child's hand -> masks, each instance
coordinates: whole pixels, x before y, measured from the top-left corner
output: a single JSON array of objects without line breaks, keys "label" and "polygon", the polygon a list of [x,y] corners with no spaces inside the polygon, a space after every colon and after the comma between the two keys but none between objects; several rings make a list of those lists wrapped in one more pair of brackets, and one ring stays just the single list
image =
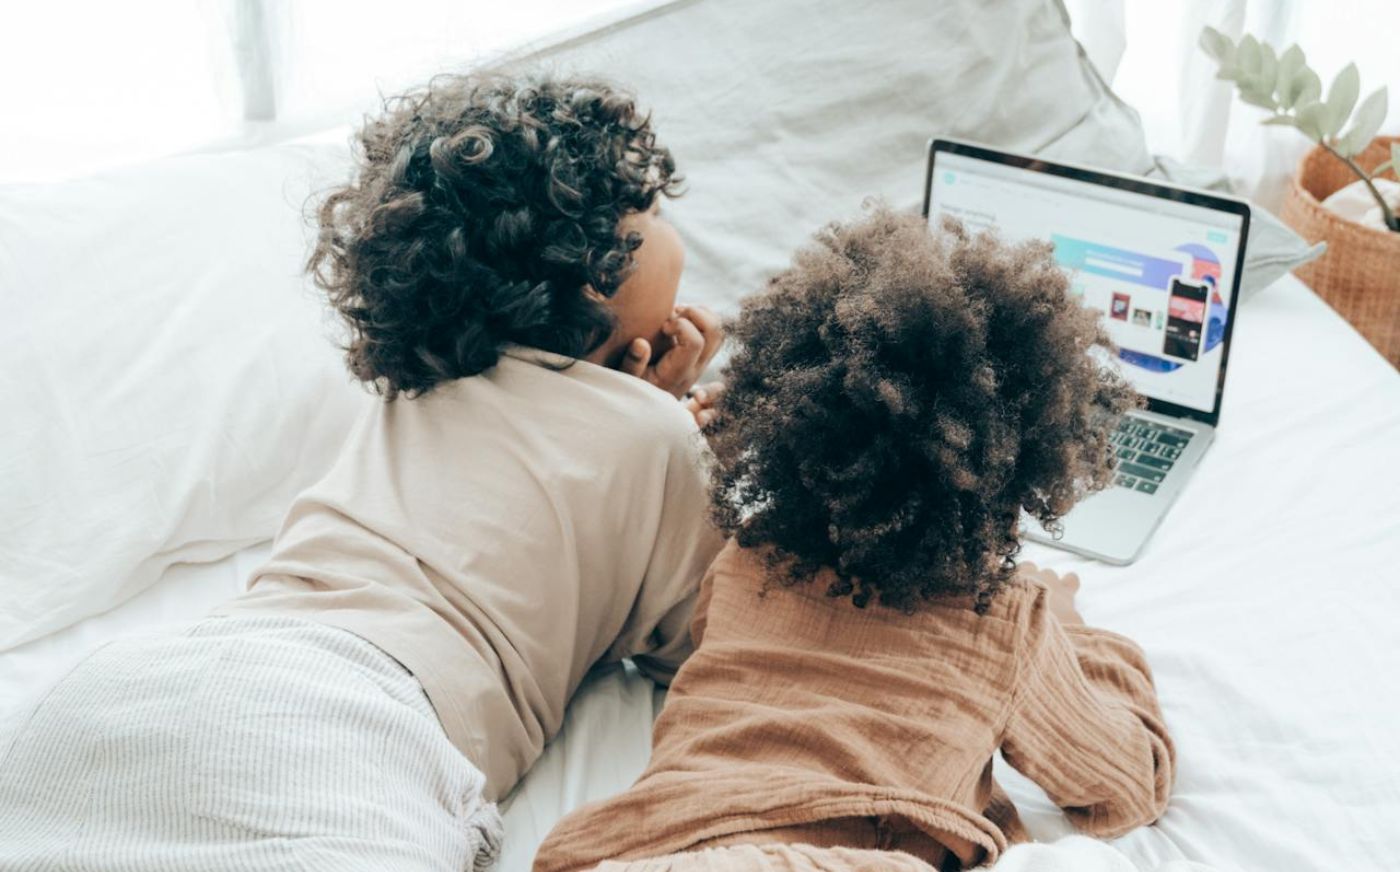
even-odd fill
[{"label": "child's hand", "polygon": [[706,307],[681,304],[660,330],[670,344],[654,361],[652,344],[643,338],[633,339],[619,368],[622,372],[639,377],[680,398],[684,397],[701,375],[719,349],[724,335],[719,318]]},{"label": "child's hand", "polygon": [[1062,624],[1084,624],[1084,620],[1074,606],[1074,598],[1080,586],[1079,577],[1074,572],[1062,576],[1050,570],[1041,569],[1031,562],[1021,562],[1017,568],[1019,574],[1046,587],[1049,592],[1048,604],[1051,612],[1057,616]]},{"label": "child's hand", "polygon": [[690,396],[685,401],[685,407],[693,416],[697,427],[703,428],[714,418],[717,413],[714,407],[725,390],[723,382],[716,381],[697,387],[690,392]]}]

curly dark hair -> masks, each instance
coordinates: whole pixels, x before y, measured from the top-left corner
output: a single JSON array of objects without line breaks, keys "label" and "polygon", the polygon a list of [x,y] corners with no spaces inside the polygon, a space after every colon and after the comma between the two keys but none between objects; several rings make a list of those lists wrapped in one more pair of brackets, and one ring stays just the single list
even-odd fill
[{"label": "curly dark hair", "polygon": [[1069,298],[1067,275],[1055,264],[1049,243],[1004,244],[991,234],[972,235],[951,220],[935,235],[921,219],[876,204],[862,221],[827,226],[762,293],[747,298],[727,337],[738,348],[724,370],[727,387],[705,432],[713,449],[712,495],[714,519],[742,546],[763,548],[772,567],[786,563],[785,584],[809,579],[823,566],[836,572],[828,595],[850,597],[863,608],[876,593],[880,604],[909,612],[934,597],[971,596],[980,612],[1014,573],[1020,509],[1051,526],[1087,492],[1105,487],[1112,478],[1108,436],[1116,417],[1139,400],[1121,377],[1092,360],[1090,347],[1112,348],[1096,314]]},{"label": "curly dark hair", "polygon": [[641,236],[618,231],[624,215],[649,210],[658,194],[675,196],[680,179],[669,151],[657,143],[649,121],[629,95],[599,80],[481,72],[434,77],[426,86],[386,100],[381,115],[367,119],[358,135],[356,177],[328,194],[318,208],[319,236],[306,268],[350,328],[346,354],[350,371],[390,398],[420,395],[442,382],[490,370],[506,344],[518,343],[583,358],[607,340],[614,323],[603,301],[583,292],[587,286],[610,298],[628,275]]}]

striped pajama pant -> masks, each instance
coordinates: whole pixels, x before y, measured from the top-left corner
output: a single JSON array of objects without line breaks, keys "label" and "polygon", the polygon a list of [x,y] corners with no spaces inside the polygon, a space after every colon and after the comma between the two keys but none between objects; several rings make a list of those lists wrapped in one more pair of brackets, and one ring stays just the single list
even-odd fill
[{"label": "striped pajama pant", "polygon": [[0,753],[0,872],[160,872],[164,870],[325,870],[329,872],[458,872],[489,867],[499,849],[502,825],[494,805],[483,801],[484,776],[449,743],[420,685],[395,659],[351,633],[302,620],[271,616],[207,618],[187,630],[108,643],[56,685]]},{"label": "striped pajama pant", "polygon": [[807,844],[769,844],[755,845],[736,844],[727,846],[703,849],[640,860],[622,861],[606,861],[588,872],[938,872],[933,866],[909,854],[896,851],[834,847],[819,847]]}]

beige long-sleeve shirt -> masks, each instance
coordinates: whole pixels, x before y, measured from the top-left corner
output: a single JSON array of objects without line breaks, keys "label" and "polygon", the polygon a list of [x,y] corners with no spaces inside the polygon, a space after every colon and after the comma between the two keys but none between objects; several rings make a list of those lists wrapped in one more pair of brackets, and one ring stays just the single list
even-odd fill
[{"label": "beige long-sleeve shirt", "polygon": [[357,633],[395,657],[420,680],[451,741],[487,775],[489,797],[507,793],[560,727],[567,702],[588,670],[598,662],[629,657],[664,681],[692,649],[688,631],[699,581],[723,542],[708,522],[702,438],[681,403],[648,383],[606,368],[560,356],[515,346],[488,373],[443,384],[424,397],[374,404],[359,421],[330,471],[292,504],[267,564],[254,573],[248,593],[218,611],[224,614],[275,612],[308,618]]},{"label": "beige long-sleeve shirt", "polygon": [[1038,783],[1082,831],[1108,838],[1157,818],[1166,807],[1173,776],[1173,754],[1145,659],[1134,642],[1106,630],[1063,625],[1048,611],[1045,589],[1018,579],[996,595],[986,614],[976,614],[969,599],[948,600],[910,615],[875,606],[863,610],[825,595],[831,576],[788,588],[771,578],[761,555],[730,544],[704,579],[693,631],[699,647],[678,673],[654,731],[651,763],[631,790],[568,815],[549,835],[536,857],[535,872],[587,869],[606,859],[636,859],[738,843],[800,842],[814,845],[903,850],[941,869],[949,851],[966,867],[994,859],[1023,832],[1010,803],[992,780],[992,757],[999,748],[1009,763]]}]

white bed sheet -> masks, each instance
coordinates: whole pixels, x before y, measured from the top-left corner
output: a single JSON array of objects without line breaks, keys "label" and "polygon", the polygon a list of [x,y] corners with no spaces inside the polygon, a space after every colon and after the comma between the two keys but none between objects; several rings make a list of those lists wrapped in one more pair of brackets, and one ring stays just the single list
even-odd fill
[{"label": "white bed sheet", "polygon": [[[1115,843],[1144,870],[1175,858],[1203,861],[1222,869],[1381,870],[1400,865],[1400,704],[1395,693],[1400,666],[1400,572],[1396,564],[1400,535],[1400,376],[1297,279],[1287,278],[1249,302],[1239,315],[1221,430],[1201,469],[1137,565],[1113,568],[1034,545],[1024,557],[1083,576],[1082,610],[1090,622],[1127,633],[1145,646],[1178,750],[1178,780],[1164,819]],[[571,808],[625,788],[645,764],[658,693],[635,671],[617,669],[593,676],[570,708],[564,729],[519,789],[505,802],[507,842],[500,870],[523,871],[551,824]],[[125,634],[191,619],[240,589],[248,572],[267,552],[263,544],[211,565],[172,567],[156,585],[120,607],[0,655],[0,736],[38,694],[98,644]],[[1003,766],[998,772],[1038,839],[1068,833],[1068,824],[1035,787]]]}]

